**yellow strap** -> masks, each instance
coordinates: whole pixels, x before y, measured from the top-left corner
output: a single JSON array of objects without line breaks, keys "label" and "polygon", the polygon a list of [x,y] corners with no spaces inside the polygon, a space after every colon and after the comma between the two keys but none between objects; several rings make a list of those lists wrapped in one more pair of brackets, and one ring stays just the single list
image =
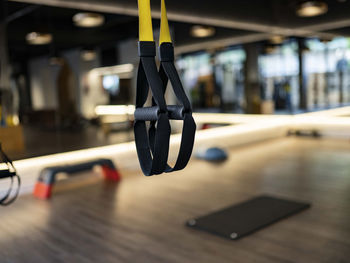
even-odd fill
[{"label": "yellow strap", "polygon": [[138,0],[139,14],[139,41],[154,41],[153,35],[152,22],[150,0]]},{"label": "yellow strap", "polygon": [[[154,41],[153,35],[152,22],[150,2],[150,0],[138,0],[139,14],[139,41]],[[165,3],[165,0],[161,0],[161,22],[160,35],[159,44],[165,43],[166,42],[171,43],[172,41],[171,39],[169,27],[167,15]]]},{"label": "yellow strap", "polygon": [[168,20],[167,15],[166,7],[165,4],[165,0],[161,0],[161,23],[160,34],[159,45],[163,43],[170,43],[172,42],[170,33]]}]

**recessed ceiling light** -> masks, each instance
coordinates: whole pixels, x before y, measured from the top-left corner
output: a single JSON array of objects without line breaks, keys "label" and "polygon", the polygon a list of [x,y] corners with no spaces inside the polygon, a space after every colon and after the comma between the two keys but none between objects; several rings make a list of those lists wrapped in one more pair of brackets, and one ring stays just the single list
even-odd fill
[{"label": "recessed ceiling light", "polygon": [[26,39],[27,43],[31,44],[32,45],[43,45],[48,44],[52,42],[52,35],[49,33],[31,32],[26,35]]},{"label": "recessed ceiling light", "polygon": [[275,35],[271,37],[270,37],[269,41],[270,43],[278,45],[278,44],[282,44],[284,42],[285,38],[284,36],[279,35]]},{"label": "recessed ceiling light", "polygon": [[191,31],[192,32],[190,32],[193,37],[202,38],[213,36],[215,33],[215,28],[210,26],[206,26],[197,25],[193,26],[192,25]]},{"label": "recessed ceiling light", "polygon": [[85,12],[87,13],[78,13],[73,16],[73,21],[76,26],[83,27],[97,27],[102,25],[103,24],[104,24],[105,19],[103,15],[95,13],[89,13]]},{"label": "recessed ceiling light", "polygon": [[96,51],[92,50],[84,50],[83,52],[82,50],[81,57],[84,61],[91,61],[95,60],[97,56]]},{"label": "recessed ceiling light", "polygon": [[296,13],[298,16],[305,17],[309,17],[318,16],[324,14],[328,11],[328,4],[322,1],[305,1],[301,3],[297,6]]}]

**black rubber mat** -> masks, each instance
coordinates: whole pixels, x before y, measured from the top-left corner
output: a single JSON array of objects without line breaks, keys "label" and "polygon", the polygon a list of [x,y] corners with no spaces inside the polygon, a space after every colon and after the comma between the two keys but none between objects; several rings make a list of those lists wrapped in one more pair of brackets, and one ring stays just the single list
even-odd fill
[{"label": "black rubber mat", "polygon": [[196,219],[192,219],[187,222],[187,226],[212,233],[223,237],[235,240],[252,233],[262,228],[289,216],[299,212],[310,207],[310,204],[277,198],[269,196],[260,196],[249,200],[229,207],[209,214]]}]

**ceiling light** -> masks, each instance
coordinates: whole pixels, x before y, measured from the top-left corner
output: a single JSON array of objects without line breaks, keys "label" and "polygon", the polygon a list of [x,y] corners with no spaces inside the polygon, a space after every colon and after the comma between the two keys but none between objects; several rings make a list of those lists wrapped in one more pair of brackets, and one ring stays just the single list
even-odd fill
[{"label": "ceiling light", "polygon": [[298,5],[297,9],[296,10],[296,14],[301,17],[309,17],[318,16],[324,14],[328,11],[328,4],[322,1],[305,1]]},{"label": "ceiling light", "polygon": [[95,13],[78,13],[73,16],[73,21],[76,26],[83,27],[97,27],[102,25],[103,24],[104,24],[105,19],[103,15]]},{"label": "ceiling light", "polygon": [[284,36],[279,35],[275,35],[271,37],[270,36],[269,42],[272,44],[277,44],[275,45],[282,44],[284,42],[285,38]]},{"label": "ceiling light", "polygon": [[204,26],[196,25],[191,28],[191,32],[190,32],[193,37],[202,38],[213,36],[215,33],[215,28],[210,26]]},{"label": "ceiling light", "polygon": [[43,45],[48,44],[52,42],[52,35],[49,33],[31,32],[26,35],[26,40],[29,44],[34,45]]},{"label": "ceiling light", "polygon": [[97,53],[93,50],[84,50],[83,52],[82,50],[81,57],[84,61],[92,61],[96,59],[97,55]]}]

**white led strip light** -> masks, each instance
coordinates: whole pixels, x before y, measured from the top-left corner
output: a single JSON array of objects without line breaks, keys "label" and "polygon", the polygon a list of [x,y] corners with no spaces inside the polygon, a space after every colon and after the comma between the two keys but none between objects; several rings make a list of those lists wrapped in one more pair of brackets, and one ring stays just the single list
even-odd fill
[{"label": "white led strip light", "polygon": [[[195,152],[199,145],[208,144],[226,148],[268,139],[278,138],[286,136],[287,132],[292,129],[314,129],[331,134],[339,135],[340,134],[350,137],[350,106],[341,108],[292,116],[258,115],[228,114],[217,114],[195,113],[194,116],[197,123],[228,124],[227,126],[198,131],[196,135]],[[96,158],[109,158],[114,161],[118,168],[135,170],[139,169],[134,142],[130,142],[120,144],[62,153],[27,159],[16,161],[14,163],[23,180],[21,194],[31,192],[38,176],[42,169],[49,166],[67,164],[85,161]],[[111,115],[130,114],[131,106],[121,107],[115,107],[101,106],[95,110],[98,115]],[[181,139],[181,134],[171,135],[171,148],[173,149],[179,146]],[[175,150],[169,154],[176,156]]]}]

